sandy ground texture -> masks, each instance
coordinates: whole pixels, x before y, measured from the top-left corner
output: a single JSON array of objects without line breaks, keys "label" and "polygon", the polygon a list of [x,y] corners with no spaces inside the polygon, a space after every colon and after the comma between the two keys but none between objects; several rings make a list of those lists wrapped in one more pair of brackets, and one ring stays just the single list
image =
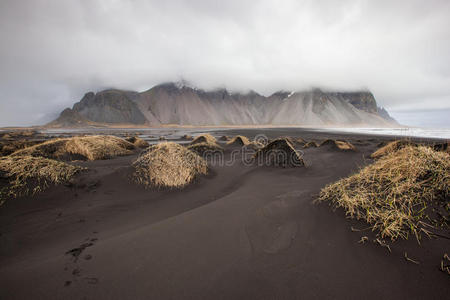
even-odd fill
[{"label": "sandy ground texture", "polygon": [[[389,299],[418,298],[445,299],[450,293],[450,276],[438,270],[443,253],[450,253],[449,239],[424,239],[420,247],[415,240],[398,241],[390,245],[392,252],[371,241],[376,237],[372,232],[350,230],[367,228],[367,224],[346,219],[341,209],[333,212],[327,204],[316,205],[312,203],[322,187],[352,173],[372,161],[369,157],[383,138],[348,135],[343,138],[351,140],[357,148],[357,152],[344,152],[325,147],[304,149],[305,168],[280,168],[243,165],[239,160],[229,165],[212,165],[209,175],[201,178],[183,190],[147,190],[130,181],[131,164],[138,154],[106,160],[76,163],[89,168],[88,172],[78,175],[73,184],[53,187],[41,194],[8,201],[0,209],[0,299],[309,299],[313,298],[338,299]],[[331,137],[314,133],[272,129],[264,132],[270,138],[285,135],[321,140]],[[253,138],[259,131],[235,129],[222,134],[233,135],[239,133]],[[404,260],[404,252],[420,264]],[[362,236],[368,236],[368,243],[358,243]],[[226,161],[231,154],[227,150]]]}]

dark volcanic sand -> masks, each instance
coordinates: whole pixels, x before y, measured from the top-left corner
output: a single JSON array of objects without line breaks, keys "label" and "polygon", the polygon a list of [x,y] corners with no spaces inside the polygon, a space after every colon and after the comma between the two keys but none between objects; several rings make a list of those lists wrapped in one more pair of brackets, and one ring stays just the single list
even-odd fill
[{"label": "dark volcanic sand", "polygon": [[[425,239],[420,247],[415,240],[399,241],[391,245],[392,253],[372,242],[374,235],[367,231],[354,232],[349,228],[366,228],[366,224],[346,219],[341,209],[334,212],[326,205],[315,205],[311,203],[323,186],[351,173],[371,161],[368,157],[375,149],[381,138],[346,135],[355,142],[358,152],[337,152],[325,147],[304,149],[304,158],[308,166],[304,168],[245,167],[240,162],[230,166],[213,166],[210,174],[183,190],[160,191],[146,190],[130,182],[128,178],[132,171],[130,164],[137,155],[109,160],[79,163],[91,170],[77,177],[75,185],[53,187],[40,195],[12,200],[0,207],[0,299],[7,299],[210,299],[227,299],[372,298],[446,298],[450,293],[449,276],[439,271],[440,260],[444,252],[450,253],[449,239]],[[330,136],[292,130],[264,130],[269,138],[284,135],[323,139]],[[238,133],[252,137],[262,130],[228,130],[222,134],[232,135]],[[409,257],[420,261],[419,266],[404,259],[405,250]],[[363,235],[369,236],[369,242],[358,244]]]}]

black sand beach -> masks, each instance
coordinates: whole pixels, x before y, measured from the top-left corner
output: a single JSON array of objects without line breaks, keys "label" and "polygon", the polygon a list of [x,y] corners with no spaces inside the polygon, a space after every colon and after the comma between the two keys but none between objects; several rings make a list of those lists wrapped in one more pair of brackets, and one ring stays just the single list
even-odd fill
[{"label": "black sand beach", "polygon": [[[438,269],[443,253],[450,253],[450,241],[444,238],[431,239],[424,237],[420,246],[414,238],[389,243],[392,253],[372,241],[376,234],[363,230],[369,226],[362,222],[346,219],[342,210],[331,210],[328,205],[312,203],[324,186],[350,174],[372,162],[370,155],[382,141],[394,139],[389,137],[328,133],[290,128],[286,129],[244,129],[216,130],[215,135],[244,135],[251,138],[260,133],[271,139],[282,135],[320,141],[330,138],[349,139],[357,148],[356,152],[337,151],[327,147],[301,149],[307,167],[289,168],[247,166],[238,161],[231,165],[212,165],[210,174],[182,190],[148,190],[130,181],[131,165],[139,153],[107,160],[75,162],[90,169],[78,175],[73,184],[53,187],[40,194],[7,201],[0,209],[0,298],[5,299],[291,299],[325,298],[330,299],[417,299],[421,298],[444,299],[450,294],[449,276]],[[419,264],[404,259],[405,252]],[[359,243],[362,236],[368,236],[369,242]],[[228,151],[224,160],[230,159]]]}]

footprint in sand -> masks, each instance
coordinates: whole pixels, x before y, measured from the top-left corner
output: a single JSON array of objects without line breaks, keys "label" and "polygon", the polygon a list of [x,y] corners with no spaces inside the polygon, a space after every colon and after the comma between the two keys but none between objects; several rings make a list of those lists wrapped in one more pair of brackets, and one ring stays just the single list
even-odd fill
[{"label": "footprint in sand", "polygon": [[[251,253],[261,251],[270,254],[275,254],[290,247],[297,234],[298,229],[298,225],[293,217],[292,212],[299,203],[299,199],[307,194],[305,191],[294,190],[278,196],[271,202],[257,210],[255,217],[251,219],[243,231],[248,239],[247,245],[251,246]],[[241,237],[241,244],[244,245],[245,238]],[[247,246],[246,249],[250,248]]]},{"label": "footprint in sand", "polygon": [[[71,273],[74,280],[76,282],[76,278],[81,276],[81,270],[78,266],[78,260],[83,252],[84,252],[86,248],[93,246],[98,239],[99,238],[87,238],[84,243],[83,243],[78,247],[69,250],[64,254],[71,256],[71,260],[74,267]],[[95,277],[86,277],[82,279],[84,279],[86,283],[91,284],[97,284],[99,280]],[[82,257],[86,260],[91,260],[93,255],[87,254]],[[73,281],[67,280],[63,286],[67,287],[71,285]],[[63,269],[67,272],[69,268],[67,266]],[[98,232],[93,232],[96,233]]]},{"label": "footprint in sand", "polygon": [[264,252],[271,254],[275,254],[282,250],[289,248],[295,238],[297,231],[297,223],[294,221],[288,221],[278,226],[278,228],[270,234],[267,238],[265,243]]}]

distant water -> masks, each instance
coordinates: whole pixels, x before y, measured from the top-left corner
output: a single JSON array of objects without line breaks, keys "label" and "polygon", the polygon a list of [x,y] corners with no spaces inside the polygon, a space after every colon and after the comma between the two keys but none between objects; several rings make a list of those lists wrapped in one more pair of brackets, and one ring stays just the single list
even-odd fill
[{"label": "distant water", "polygon": [[[177,140],[185,134],[196,135],[207,132],[218,132],[236,129],[238,128],[216,127],[207,128],[203,127],[201,128],[117,128],[86,128],[64,129],[48,129],[41,131],[51,136],[59,136],[67,134],[80,133],[106,133],[110,132],[115,134],[120,133],[134,133],[138,135],[142,138],[150,142],[155,142],[159,141],[159,136],[163,136],[168,140]],[[408,138],[409,137],[418,137],[438,139],[446,139],[450,140],[450,128],[443,128],[439,129],[411,127],[412,128],[319,128],[303,128],[308,130],[327,132],[356,133],[372,135],[385,135]]]},{"label": "distant water", "polygon": [[330,128],[325,130],[327,131],[365,134],[378,135],[387,135],[405,137],[405,138],[410,137],[437,138],[438,139],[450,139],[450,129],[444,128],[440,129],[426,128]]}]

